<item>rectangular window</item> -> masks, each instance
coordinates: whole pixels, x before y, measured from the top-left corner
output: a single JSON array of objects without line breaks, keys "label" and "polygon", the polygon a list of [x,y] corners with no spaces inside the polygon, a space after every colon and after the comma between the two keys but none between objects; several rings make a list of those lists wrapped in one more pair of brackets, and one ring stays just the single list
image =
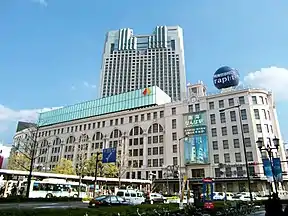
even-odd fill
[{"label": "rectangular window", "polygon": [[228,140],[223,140],[223,149],[229,149],[229,145]]},{"label": "rectangular window", "polygon": [[173,147],[173,153],[177,153],[177,148],[178,150],[177,145],[174,144]]},{"label": "rectangular window", "polygon": [[142,113],[140,117],[142,122],[143,121],[145,120],[145,115],[143,114]]},{"label": "rectangular window", "polygon": [[236,112],[234,111],[230,111],[230,118],[231,122],[232,122],[236,121]]},{"label": "rectangular window", "polygon": [[157,115],[158,116],[156,111],[155,113],[154,111],[153,115],[153,119],[157,119]]},{"label": "rectangular window", "polygon": [[232,126],[232,134],[234,134],[234,135],[238,134],[238,129],[237,125],[233,125],[235,126]]},{"label": "rectangular window", "polygon": [[254,109],[254,115],[255,119],[260,119],[259,109],[258,111],[258,109]]},{"label": "rectangular window", "polygon": [[266,110],[264,109],[262,109],[263,115],[265,120],[266,119],[267,121],[267,117]]},{"label": "rectangular window", "polygon": [[213,150],[218,150],[218,142],[216,141],[212,141]]},{"label": "rectangular window", "polygon": [[244,138],[244,142],[246,147],[251,147],[251,140],[248,136],[247,138]]},{"label": "rectangular window", "polygon": [[252,96],[252,102],[253,104],[257,104],[257,97],[256,96]]},{"label": "rectangular window", "polygon": [[177,134],[178,133],[174,132],[172,134],[172,140],[175,141],[177,140]]},{"label": "rectangular window", "polygon": [[188,112],[191,113],[193,112],[193,105],[188,105]]},{"label": "rectangular window", "polygon": [[245,104],[245,100],[244,96],[240,96],[239,99],[239,103],[240,105]]},{"label": "rectangular window", "polygon": [[160,111],[160,118],[163,118],[164,116],[164,111]]},{"label": "rectangular window", "polygon": [[217,137],[217,129],[216,128],[213,128],[211,129],[212,137]]},{"label": "rectangular window", "polygon": [[219,154],[215,154],[217,155],[214,155],[214,163],[217,164],[219,163]]},{"label": "rectangular window", "polygon": [[229,153],[224,153],[224,162],[226,163],[230,163],[231,161],[230,162],[230,157]]},{"label": "rectangular window", "polygon": [[233,139],[234,148],[240,148],[240,146],[239,139]]},{"label": "rectangular window", "polygon": [[219,102],[219,108],[224,108],[224,100],[219,100],[218,104]]},{"label": "rectangular window", "polygon": [[220,115],[220,119],[221,123],[226,123],[226,117],[224,112],[221,112]]},{"label": "rectangular window", "polygon": [[257,131],[258,133],[262,133],[262,129],[261,124],[256,124]]},{"label": "rectangular window", "polygon": [[247,124],[243,124],[243,133],[249,133],[249,125]]},{"label": "rectangular window", "polygon": [[229,106],[234,106],[235,105],[234,102],[234,98],[230,98],[229,100],[228,98],[228,102]]},{"label": "rectangular window", "polygon": [[177,157],[173,157],[173,165],[178,165],[178,161]]},{"label": "rectangular window", "polygon": [[176,119],[172,119],[172,129],[176,129],[177,128]]},{"label": "rectangular window", "polygon": [[195,112],[199,112],[200,110],[200,104],[198,103],[199,104],[195,104]]},{"label": "rectangular window", "polygon": [[241,155],[241,153],[235,153],[235,161],[238,162],[242,162]]},{"label": "rectangular window", "polygon": [[247,152],[247,159],[249,162],[253,161],[253,153],[251,152]]},{"label": "rectangular window", "polygon": [[209,102],[209,109],[212,110],[214,109],[214,102]]},{"label": "rectangular window", "polygon": [[176,115],[176,108],[175,107],[171,109],[172,115]]},{"label": "rectangular window", "polygon": [[227,134],[227,127],[223,127],[221,128],[222,136],[226,136]]},{"label": "rectangular window", "polygon": [[215,114],[210,114],[210,120],[211,124],[216,124],[216,118]]}]

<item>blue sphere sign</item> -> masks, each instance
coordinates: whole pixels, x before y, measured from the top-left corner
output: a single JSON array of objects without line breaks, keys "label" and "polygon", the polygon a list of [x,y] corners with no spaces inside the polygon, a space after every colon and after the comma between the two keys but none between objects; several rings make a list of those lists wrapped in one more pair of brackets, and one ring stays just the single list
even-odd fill
[{"label": "blue sphere sign", "polygon": [[217,89],[221,89],[238,86],[239,82],[239,74],[237,70],[227,66],[225,66],[220,68],[214,73],[213,80],[214,84]]}]

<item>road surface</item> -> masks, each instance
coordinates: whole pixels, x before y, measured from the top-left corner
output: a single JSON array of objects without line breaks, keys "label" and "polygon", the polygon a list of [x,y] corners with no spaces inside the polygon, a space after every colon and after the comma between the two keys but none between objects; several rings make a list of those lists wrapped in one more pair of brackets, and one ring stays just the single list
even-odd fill
[{"label": "road surface", "polygon": [[71,202],[45,202],[25,203],[10,203],[0,204],[0,209],[9,209],[13,208],[30,209],[36,209],[55,208],[85,208],[89,205],[84,203],[83,203],[80,201],[75,201]]}]

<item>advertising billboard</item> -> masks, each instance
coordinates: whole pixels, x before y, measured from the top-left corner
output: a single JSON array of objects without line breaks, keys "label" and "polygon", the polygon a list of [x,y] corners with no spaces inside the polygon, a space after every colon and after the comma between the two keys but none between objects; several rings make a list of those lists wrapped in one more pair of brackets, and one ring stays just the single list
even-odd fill
[{"label": "advertising billboard", "polygon": [[209,163],[208,150],[208,137],[207,132],[206,113],[205,111],[201,111],[203,112],[191,113],[184,115],[184,135],[187,136],[184,140],[184,156],[185,164],[205,164]]}]

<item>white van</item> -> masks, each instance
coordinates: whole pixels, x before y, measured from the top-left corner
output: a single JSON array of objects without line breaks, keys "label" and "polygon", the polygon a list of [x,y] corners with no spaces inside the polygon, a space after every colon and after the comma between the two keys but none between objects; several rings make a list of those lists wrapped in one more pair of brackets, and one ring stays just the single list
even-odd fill
[{"label": "white van", "polygon": [[145,199],[143,195],[143,192],[135,190],[131,190],[119,189],[116,195],[117,196],[121,197],[127,201],[128,201],[135,205],[143,204],[145,201]]}]

